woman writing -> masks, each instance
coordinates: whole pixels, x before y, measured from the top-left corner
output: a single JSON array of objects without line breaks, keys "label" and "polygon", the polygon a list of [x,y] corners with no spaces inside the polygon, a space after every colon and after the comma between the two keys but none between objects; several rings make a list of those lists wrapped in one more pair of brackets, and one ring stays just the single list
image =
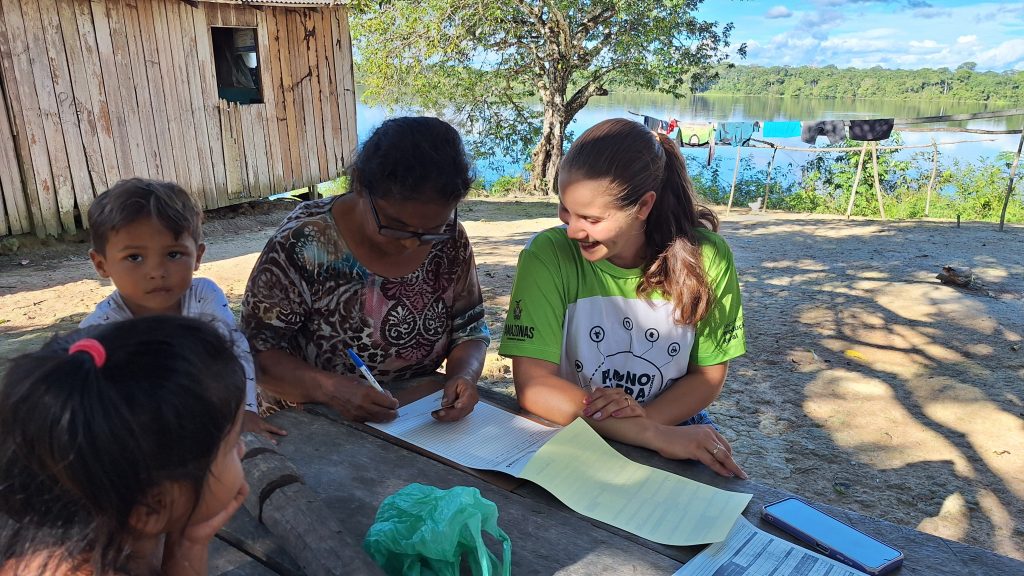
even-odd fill
[{"label": "woman writing", "polygon": [[251,345],[265,391],[287,402],[315,402],[330,405],[348,419],[359,421],[387,421],[396,417],[397,401],[388,393],[379,392],[360,379],[346,352],[351,347],[383,384],[432,373],[446,361],[445,391],[438,420],[456,420],[471,412],[478,399],[476,389],[489,339],[472,250],[467,236],[457,219],[457,204],[466,196],[473,178],[459,134],[448,124],[435,118],[405,117],[386,121],[366,141],[350,171],[351,192],[342,196],[302,203],[268,241],[251,275],[243,301],[241,323]]}]

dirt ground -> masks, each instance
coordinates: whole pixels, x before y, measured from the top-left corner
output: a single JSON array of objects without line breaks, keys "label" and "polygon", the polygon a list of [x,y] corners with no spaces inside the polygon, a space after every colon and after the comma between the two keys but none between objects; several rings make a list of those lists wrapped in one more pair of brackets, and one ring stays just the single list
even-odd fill
[{"label": "dirt ground", "polygon": [[[1024,310],[1024,227],[1014,226],[1000,234],[992,224],[933,222],[886,223],[803,215],[735,213],[724,218],[722,229],[735,254],[746,312],[747,355],[734,361],[724,393],[710,408],[752,479],[802,495],[1024,560]],[[73,328],[113,287],[97,278],[89,262],[85,243],[31,244],[13,255],[0,256],[0,360],[36,347],[53,331]],[[492,331],[500,336],[519,249],[533,233],[557,223],[554,203],[532,200],[469,200],[459,213],[473,240]],[[252,266],[269,235],[290,207],[285,203],[227,210],[212,216],[206,226],[208,254],[199,274],[216,280],[237,308]],[[992,295],[972,293],[942,285],[934,278],[943,265],[972,269]],[[483,384],[510,391],[509,360],[498,357],[494,343]]]}]

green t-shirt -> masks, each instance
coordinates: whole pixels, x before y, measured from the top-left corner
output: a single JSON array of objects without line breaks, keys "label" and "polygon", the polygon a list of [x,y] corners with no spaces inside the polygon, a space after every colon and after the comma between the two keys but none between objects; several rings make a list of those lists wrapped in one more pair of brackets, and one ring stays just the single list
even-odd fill
[{"label": "green t-shirt", "polygon": [[703,264],[716,301],[712,310],[695,326],[674,323],[671,303],[658,293],[648,302],[635,294],[643,270],[619,268],[607,261],[590,262],[583,258],[576,242],[568,238],[564,226],[538,233],[521,252],[499,352],[505,356],[521,356],[545,360],[560,365],[559,375],[584,387],[620,387],[641,403],[654,398],[687,372],[689,361],[701,366],[718,364],[742,355],[745,351],[741,298],[731,250],[721,236],[701,229]]}]

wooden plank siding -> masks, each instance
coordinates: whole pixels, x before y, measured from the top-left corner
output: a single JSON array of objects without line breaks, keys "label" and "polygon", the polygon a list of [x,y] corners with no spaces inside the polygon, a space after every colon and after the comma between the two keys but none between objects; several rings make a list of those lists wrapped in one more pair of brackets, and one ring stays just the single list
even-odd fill
[{"label": "wooden plank siding", "polygon": [[21,108],[14,105],[18,98],[17,88],[8,85],[7,78],[13,79],[14,71],[3,10],[0,8],[0,95],[2,99],[0,103],[0,138],[5,138],[3,163],[0,167],[0,183],[3,187],[5,220],[7,228],[0,230],[0,234],[20,234],[32,231],[32,223],[26,190],[33,190],[35,185],[30,173],[24,178],[20,159],[28,157],[27,139],[17,138],[15,128],[20,117],[14,117],[15,110]]},{"label": "wooden plank siding", "polygon": [[[350,163],[356,146],[355,97],[347,7],[262,6],[201,2],[196,9],[178,0],[3,0],[0,4],[0,168],[0,235],[28,233],[57,236],[88,227],[86,213],[94,198],[120,179],[138,177],[174,180],[187,189],[201,207],[207,209],[318,184],[339,177]],[[255,27],[262,103],[232,104],[219,98],[211,27]]]}]

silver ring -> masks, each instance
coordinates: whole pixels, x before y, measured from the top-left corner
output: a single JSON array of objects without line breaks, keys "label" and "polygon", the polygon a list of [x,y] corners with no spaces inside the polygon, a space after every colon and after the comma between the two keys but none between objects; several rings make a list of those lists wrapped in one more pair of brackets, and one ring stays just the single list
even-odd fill
[{"label": "silver ring", "polygon": [[717,454],[722,448],[721,444],[716,444],[714,450],[710,451],[713,456],[717,456]]}]

